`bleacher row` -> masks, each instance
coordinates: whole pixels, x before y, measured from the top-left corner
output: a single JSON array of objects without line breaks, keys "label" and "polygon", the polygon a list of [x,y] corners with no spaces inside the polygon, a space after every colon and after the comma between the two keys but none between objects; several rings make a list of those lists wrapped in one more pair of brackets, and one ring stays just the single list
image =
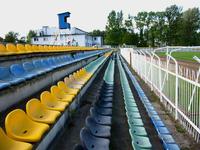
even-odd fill
[{"label": "bleacher row", "polygon": [[140,149],[150,150],[152,147],[143,123],[139,110],[136,103],[132,92],[125,72],[118,57],[118,59],[117,59],[120,75],[120,79],[122,87],[124,100],[125,105],[126,115],[128,120],[129,130],[131,136],[133,149],[136,150],[142,150]]},{"label": "bleacher row", "polygon": [[18,64],[13,64],[7,67],[0,67],[0,90],[12,86],[10,85],[15,85],[25,81],[28,80],[29,80],[39,75],[44,74],[51,71],[63,66],[74,63],[83,59],[84,59],[100,54],[106,52],[104,51],[92,51],[88,52],[84,52],[78,53],[73,56],[69,55],[56,56],[52,56],[47,58],[40,59],[36,59],[32,61],[22,62],[24,63]]},{"label": "bleacher row", "polygon": [[[108,52],[102,56],[89,64],[83,68],[64,78],[64,81],[59,81],[56,85],[52,85],[49,91],[43,91],[40,95],[40,99],[33,98],[26,103],[26,110],[20,109],[15,109],[8,113],[5,119],[5,131],[0,127],[0,149],[5,150],[12,150],[17,149],[22,150],[26,150],[34,148],[39,149],[38,147],[41,146],[41,149],[46,148],[47,148],[49,140],[52,141],[58,128],[61,128],[61,122],[67,118],[68,113],[75,108],[79,104],[79,100],[77,97],[84,88],[95,74],[100,67],[107,59],[110,56],[111,52]],[[43,142],[41,142],[45,139],[49,139]]]},{"label": "bleacher row", "polygon": [[[154,108],[154,107],[149,100],[140,86],[138,82],[134,76],[129,69],[122,57],[120,58],[125,69],[129,77],[130,77],[133,84],[136,89],[137,92],[140,98],[140,99],[144,105],[145,108],[157,132],[160,139],[163,144],[164,149],[169,150],[180,150],[179,146],[177,145],[170,132],[165,125],[159,116],[157,112]],[[128,106],[133,106],[134,108],[133,102],[132,104],[128,103]],[[132,131],[131,133],[133,133]],[[131,110],[132,112],[132,109]],[[137,131],[136,132],[137,134]]]},{"label": "bleacher row", "polygon": [[26,45],[20,44],[11,44],[9,43],[5,45],[4,44],[0,44],[0,55],[7,55],[20,54],[35,53],[39,53],[56,52],[65,52],[70,51],[68,52],[77,51],[84,51],[97,50],[101,50],[98,48],[93,47],[89,47],[67,46],[59,46],[43,45],[36,45],[24,44]]},{"label": "bleacher row", "polygon": [[111,134],[112,116],[112,106],[114,87],[114,60],[111,59],[107,68],[104,75],[104,81],[100,91],[100,95],[97,101],[95,101],[94,106],[90,108],[90,115],[86,117],[85,123],[85,127],[81,129],[80,136],[82,144],[77,146],[76,147],[77,150],[105,150],[109,150],[109,146]]}]

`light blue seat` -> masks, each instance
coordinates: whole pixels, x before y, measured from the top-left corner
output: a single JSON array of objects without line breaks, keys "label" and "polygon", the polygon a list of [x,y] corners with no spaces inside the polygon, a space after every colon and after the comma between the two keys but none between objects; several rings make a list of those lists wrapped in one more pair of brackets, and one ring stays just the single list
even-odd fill
[{"label": "light blue seat", "polygon": [[32,62],[24,62],[22,65],[24,69],[25,70],[31,74],[33,74],[40,75],[44,73],[45,72],[38,69],[36,69],[36,68],[33,64]]},{"label": "light blue seat", "polygon": [[35,69],[36,67],[38,71],[39,70],[43,72],[47,72],[51,70],[52,69],[46,66],[42,63],[42,60],[33,60],[33,64],[35,67]]},{"label": "light blue seat", "polygon": [[14,77],[11,73],[9,68],[5,67],[0,67],[0,81],[4,82],[3,83],[7,82],[11,84],[17,84],[24,81],[26,80],[24,78],[20,78]]},{"label": "light blue seat", "polygon": [[10,72],[16,77],[21,77],[27,79],[31,79],[36,76],[36,74],[30,73],[25,71],[22,65],[20,64],[14,64],[10,66]]}]

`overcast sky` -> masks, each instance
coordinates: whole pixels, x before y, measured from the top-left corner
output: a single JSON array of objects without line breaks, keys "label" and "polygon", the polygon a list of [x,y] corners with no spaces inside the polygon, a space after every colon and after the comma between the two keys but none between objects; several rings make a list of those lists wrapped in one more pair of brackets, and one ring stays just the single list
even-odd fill
[{"label": "overcast sky", "polygon": [[45,25],[52,26],[58,26],[57,15],[58,13],[67,11],[71,12],[71,16],[69,20],[71,26],[75,26],[80,28],[86,31],[91,31],[94,29],[99,29],[103,30],[105,27],[108,15],[111,10],[123,10],[126,16],[127,14],[136,15],[140,11],[159,11],[163,10],[168,6],[175,4],[183,6],[184,10],[188,8],[195,7],[200,7],[200,0],[0,0],[0,36],[4,38],[4,34],[11,30],[20,33],[20,35],[24,35],[31,29],[38,29]]}]

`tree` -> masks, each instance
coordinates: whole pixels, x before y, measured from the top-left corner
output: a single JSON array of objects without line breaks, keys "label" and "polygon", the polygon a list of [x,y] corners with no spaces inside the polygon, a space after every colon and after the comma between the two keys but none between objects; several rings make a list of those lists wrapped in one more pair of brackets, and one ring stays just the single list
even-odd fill
[{"label": "tree", "polygon": [[190,9],[189,9],[183,13],[181,22],[182,26],[181,31],[181,38],[182,36],[181,43],[183,45],[191,45],[189,46],[198,45],[199,43],[199,36],[198,31],[200,28],[200,13],[199,8],[192,8]]},{"label": "tree", "polygon": [[171,6],[166,8],[165,13],[166,21],[168,25],[167,36],[167,45],[171,46],[172,45],[179,45],[179,43],[177,42],[180,37],[179,33],[180,29],[180,21],[182,13],[182,8],[175,5],[173,5]]},{"label": "tree", "polygon": [[1,36],[0,38],[0,42],[3,42],[4,40]]},{"label": "tree", "polygon": [[31,40],[32,38],[37,36],[37,33],[35,31],[31,30],[30,30],[27,36],[27,43],[31,43]]},{"label": "tree", "polygon": [[19,34],[12,31],[8,32],[5,36],[5,40],[3,41],[10,43],[16,43],[18,39]]}]

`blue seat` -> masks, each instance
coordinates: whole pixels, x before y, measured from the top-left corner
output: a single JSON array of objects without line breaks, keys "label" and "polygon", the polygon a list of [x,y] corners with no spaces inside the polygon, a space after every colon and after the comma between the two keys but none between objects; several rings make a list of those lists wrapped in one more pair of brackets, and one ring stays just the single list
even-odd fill
[{"label": "blue seat", "polygon": [[90,110],[90,114],[93,119],[99,124],[104,125],[111,125],[112,124],[112,120],[111,116],[106,116],[98,114],[94,108],[92,107]]},{"label": "blue seat", "polygon": [[112,109],[111,108],[107,108],[99,107],[95,106],[94,108],[97,112],[98,113],[101,115],[110,116],[112,115]]},{"label": "blue seat", "polygon": [[42,60],[33,60],[33,64],[35,67],[35,69],[36,67],[38,71],[39,70],[43,72],[47,72],[51,70],[52,69],[46,66],[42,63]]},{"label": "blue seat", "polygon": [[163,146],[166,148],[164,149],[169,150],[180,150],[179,146],[176,144],[167,144]]},{"label": "blue seat", "polygon": [[97,123],[96,122],[92,117],[87,117],[86,120],[86,126],[94,136],[98,137],[109,138],[111,135],[111,127],[107,125],[101,125]]},{"label": "blue seat", "polygon": [[17,84],[24,81],[26,80],[24,78],[20,78],[14,77],[11,73],[9,68],[5,67],[0,67],[0,79],[3,83],[8,82],[11,84]]},{"label": "blue seat", "polygon": [[25,70],[31,74],[34,74],[39,75],[43,74],[44,71],[43,71],[36,69],[32,62],[24,62],[22,65],[24,69]]},{"label": "blue seat", "polygon": [[36,74],[30,73],[24,70],[23,66],[20,64],[14,64],[10,66],[10,72],[16,77],[21,77],[27,79],[31,79],[36,76]]},{"label": "blue seat", "polygon": [[110,141],[108,139],[104,138],[99,138],[92,135],[88,129],[84,128],[83,128],[80,133],[80,137],[83,145],[85,148],[85,149],[90,150],[109,150],[109,145]]}]

